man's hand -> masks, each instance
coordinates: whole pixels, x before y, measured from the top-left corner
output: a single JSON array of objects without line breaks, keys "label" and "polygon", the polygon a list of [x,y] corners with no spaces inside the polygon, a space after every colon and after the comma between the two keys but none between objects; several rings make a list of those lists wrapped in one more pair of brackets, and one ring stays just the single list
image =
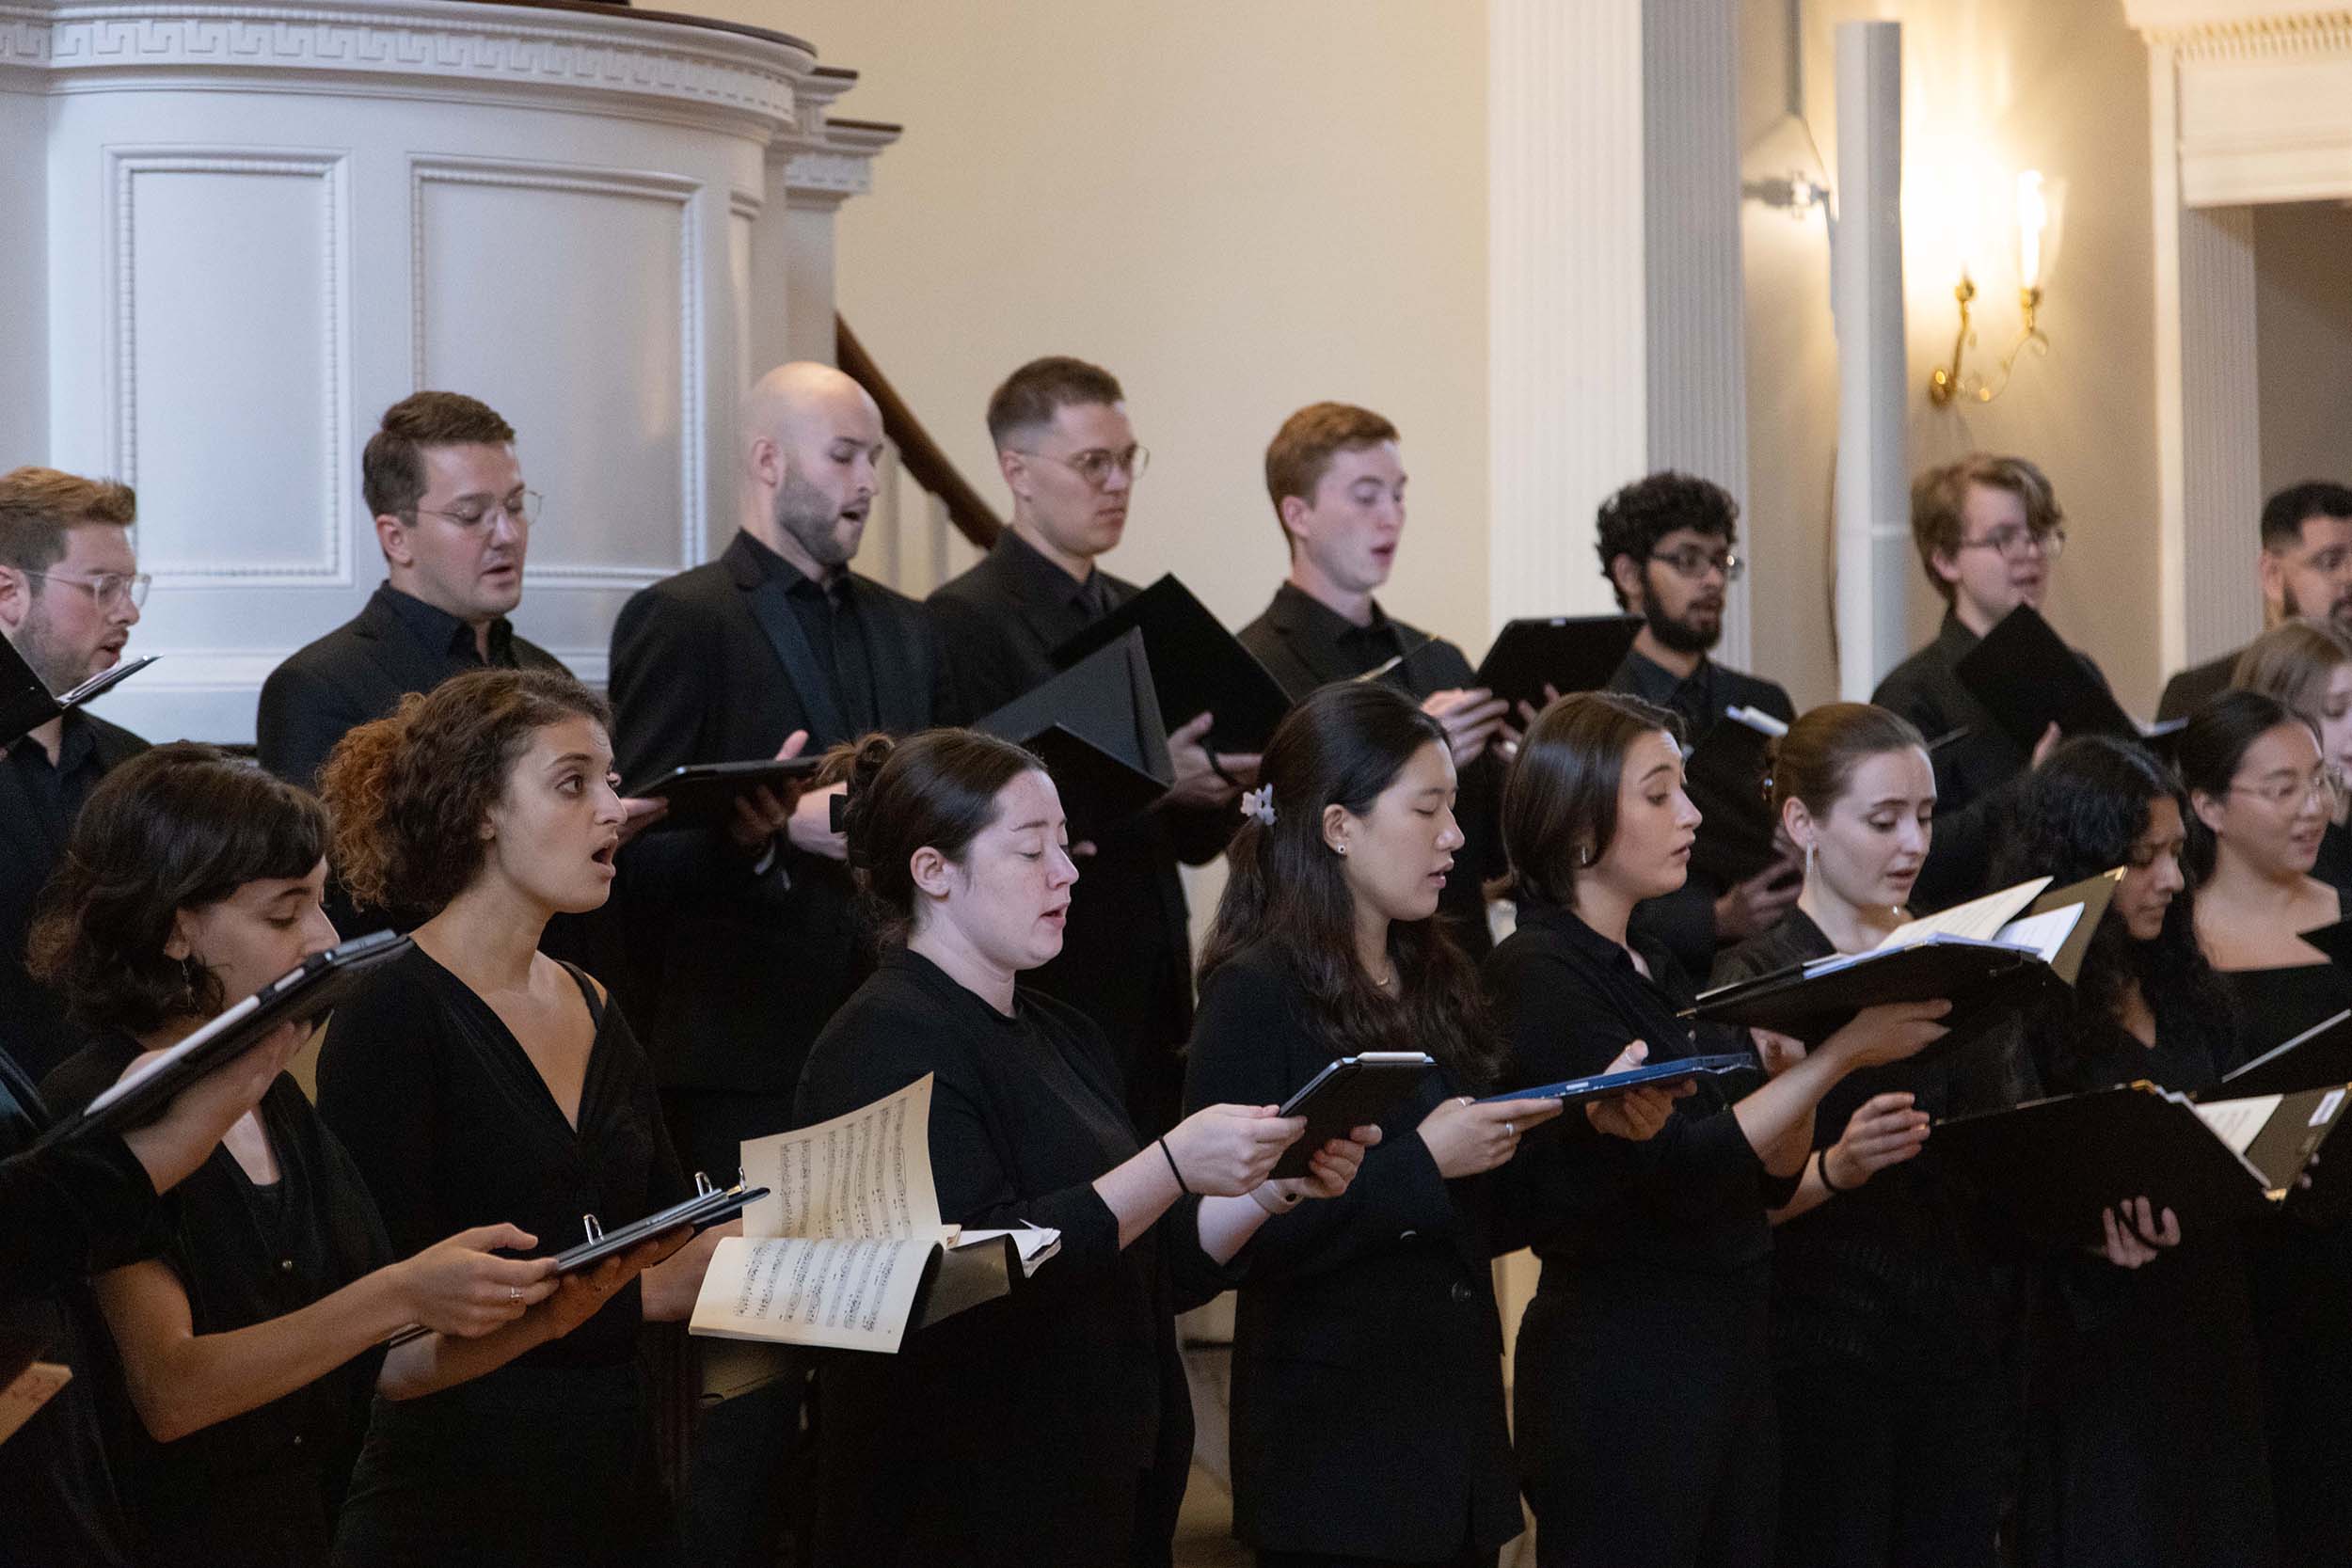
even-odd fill
[{"label": "man's hand", "polygon": [[1232,803],[1242,789],[1253,784],[1261,757],[1256,753],[1209,753],[1205,738],[1215,720],[1212,712],[1203,712],[1173,732],[1167,738],[1175,779],[1160,805],[1216,808]]},{"label": "man's hand", "polygon": [[1734,886],[1714,901],[1717,942],[1725,946],[1759,935],[1774,927],[1796,901],[1803,888],[1803,862],[1792,851],[1747,880]]},{"label": "man's hand", "polygon": [[[735,800],[727,832],[732,842],[748,855],[755,858],[765,853],[779,835],[793,834],[792,842],[799,845],[796,826],[800,793],[787,788],[781,794],[764,784]],[[809,739],[806,730],[795,730],[776,753],[776,760],[788,760],[801,754]],[[829,817],[820,814],[819,824],[830,829]],[[833,858],[844,858],[838,852]]]},{"label": "man's hand", "polygon": [[1453,689],[1433,693],[1421,704],[1422,711],[1438,720],[1446,733],[1448,744],[1457,768],[1468,767],[1502,732],[1509,710],[1507,702],[1486,689]]}]

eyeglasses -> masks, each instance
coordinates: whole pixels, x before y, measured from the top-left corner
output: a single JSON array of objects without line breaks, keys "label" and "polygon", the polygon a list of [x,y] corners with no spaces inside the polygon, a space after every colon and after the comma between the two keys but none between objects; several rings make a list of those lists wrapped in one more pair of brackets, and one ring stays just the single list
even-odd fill
[{"label": "eyeglasses", "polygon": [[1959,549],[1991,548],[2008,562],[2022,559],[2029,548],[2036,550],[2046,560],[2056,560],[2063,553],[2067,536],[2063,528],[2053,528],[2038,533],[2026,525],[2010,524],[1996,529],[1981,539],[1961,542]]},{"label": "eyeglasses", "polygon": [[1089,449],[1066,458],[1048,453],[1013,449],[1025,456],[1043,459],[1072,469],[1092,487],[1099,490],[1106,487],[1113,472],[1124,473],[1131,480],[1140,478],[1149,466],[1150,451],[1141,445],[1134,445],[1118,453],[1105,449]]},{"label": "eyeglasses", "polygon": [[501,512],[517,529],[531,526],[537,518],[543,499],[539,492],[527,490],[504,502],[486,505],[475,504],[448,509],[415,507],[414,512],[439,516],[468,531],[483,527],[494,514]]},{"label": "eyeglasses", "polygon": [[92,576],[27,570],[22,574],[28,578],[71,583],[89,593],[100,608],[112,608],[126,599],[135,608],[142,607],[152,579],[148,574],[122,574],[107,573]]},{"label": "eyeglasses", "polygon": [[1647,560],[1667,565],[1682,578],[1692,580],[1702,579],[1709,571],[1721,572],[1726,583],[1738,581],[1743,574],[1745,562],[1741,557],[1728,550],[1711,551],[1698,546],[1691,546],[1672,552],[1651,552]]},{"label": "eyeglasses", "polygon": [[2340,797],[2341,786],[2331,771],[2324,766],[2306,778],[2280,778],[2254,784],[2231,784],[2231,791],[2252,794],[2276,811],[2288,811],[2297,808],[2307,800],[2331,811]]}]

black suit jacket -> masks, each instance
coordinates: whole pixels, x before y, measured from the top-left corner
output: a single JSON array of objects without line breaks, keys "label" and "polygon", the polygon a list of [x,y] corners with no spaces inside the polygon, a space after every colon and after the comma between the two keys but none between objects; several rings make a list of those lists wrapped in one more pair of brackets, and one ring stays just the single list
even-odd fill
[{"label": "black suit jacket", "polygon": [[[1242,1272],[1233,1351],[1232,1457],[1236,1536],[1264,1550],[1447,1561],[1468,1542],[1488,1552],[1520,1530],[1501,1370],[1502,1337],[1491,1281],[1487,1178],[1444,1179],[1416,1128],[1447,1095],[1480,1090],[1433,1071],[1382,1120],[1383,1135],[1344,1195],[1270,1218],[1234,1259]],[[1313,1019],[1303,988],[1271,946],[1257,943],[1206,976],[1187,1065],[1185,1105],[1282,1102],[1340,1053]]]},{"label": "black suit jacket", "polygon": [[[1873,693],[1872,702],[1911,721],[1929,743],[1938,793],[1932,846],[1913,891],[1912,908],[1930,913],[1990,891],[1989,870],[2031,758],[1957,678],[1956,664],[1979,640],[1947,609],[1937,637],[1891,671]],[[2104,676],[2079,649],[2075,655],[2104,685]]]},{"label": "black suit jacket", "polygon": [[[663,1085],[782,1096],[791,1093],[809,1044],[863,974],[864,932],[852,914],[853,885],[844,864],[781,845],[764,876],[716,830],[654,830],[623,851],[620,882],[629,927],[630,978],[625,1000]],[[677,766],[771,758],[793,730],[809,731],[808,753],[853,739],[836,695],[776,582],[740,534],[719,559],[643,589],[625,604],[612,632],[610,687],[615,711],[616,767],[630,786]],[[855,583],[859,615],[866,620],[882,728],[897,736],[923,729],[954,711],[946,662],[933,626],[916,602],[861,577]]]},{"label": "black suit jacket", "polygon": [[[1080,1008],[1101,1027],[1121,1058],[1132,1118],[1148,1136],[1172,1126],[1182,1085],[1177,1052],[1189,1031],[1192,1008],[1188,912],[1178,863],[1204,863],[1222,851],[1239,817],[1231,808],[1216,811],[1150,811],[1096,838],[1096,854],[1080,861],[1061,956],[1023,978],[1025,984]],[[1084,626],[1089,617],[1067,601],[1073,583],[1009,529],[981,562],[935,592],[928,602],[957,669],[960,694],[972,717],[983,717],[1056,673],[1049,652]],[[1115,607],[1138,590],[1097,569]]]},{"label": "black suit jacket", "polygon": [[[1382,678],[1420,700],[1442,690],[1469,689],[1476,685],[1475,673],[1458,645],[1390,617],[1375,606],[1376,636],[1359,635],[1341,646],[1344,619],[1286,582],[1261,616],[1241,630],[1237,638],[1276,677],[1295,703],[1325,685],[1352,679],[1398,654],[1405,657]],[[1473,761],[1457,778],[1456,818],[1465,841],[1440,897],[1440,909],[1457,941],[1474,957],[1481,957],[1493,946],[1483,884],[1507,871],[1500,832],[1501,767],[1491,752]]]},{"label": "black suit jacket", "polygon": [[2210,661],[2178,672],[2168,680],[2161,696],[2156,714],[2157,721],[2187,718],[2210,699],[2228,689],[2236,661],[2245,650],[2241,647]]},{"label": "black suit jacket", "polygon": [[[353,728],[390,714],[406,694],[429,692],[465,668],[453,662],[446,649],[430,646],[393,606],[389,584],[380,587],[356,618],[288,657],[263,682],[257,715],[257,752],[263,767],[281,779],[310,789],[334,746]],[[511,648],[516,668],[564,671],[561,660],[522,638],[500,636]]]}]

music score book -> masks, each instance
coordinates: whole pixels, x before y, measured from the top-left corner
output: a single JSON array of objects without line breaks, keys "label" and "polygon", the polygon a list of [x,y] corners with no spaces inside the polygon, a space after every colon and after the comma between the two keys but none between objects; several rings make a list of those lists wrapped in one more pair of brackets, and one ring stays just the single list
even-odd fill
[{"label": "music score book", "polygon": [[1045,763],[1061,800],[1073,843],[1096,838],[1152,806],[1171,786],[1175,776],[1142,632],[1131,629],[971,726],[1025,747]]},{"label": "music score book", "polygon": [[2224,1074],[2217,1084],[2193,1098],[2204,1100],[2301,1091],[2352,1082],[2352,1008],[2340,1012]]},{"label": "music score book", "polygon": [[1519,1090],[1482,1097],[1482,1102],[1531,1100],[1558,1100],[1571,1105],[1621,1097],[1639,1088],[1669,1086],[1702,1076],[1759,1068],[1757,1058],[1745,1054],[1711,1054],[1650,1063],[1613,1073],[1597,1074]]},{"label": "music score book", "polygon": [[741,1143],[744,1180],[769,1191],[744,1211],[745,1234],[720,1241],[702,1283],[689,1330],[708,1337],[895,1354],[910,1332],[1010,1291],[1015,1275],[1025,1278],[1059,1249],[1059,1232],[1036,1226],[1013,1230],[967,1230],[941,1223],[930,1164],[927,1131],[934,1079],[929,1074],[888,1097],[816,1126]]},{"label": "music score book", "polygon": [[2202,1101],[2141,1082],[1936,1122],[1922,1153],[1955,1165],[2029,1238],[2049,1245],[2098,1245],[2102,1239],[2101,1211],[2144,1196],[2153,1211],[2174,1210],[2185,1237],[2211,1235],[2224,1227],[2250,1222],[2292,1199],[2298,1180],[2342,1117],[2346,1086]]},{"label": "music score book", "polygon": [[1770,715],[1736,705],[1685,755],[1685,791],[1702,814],[1690,863],[1691,871],[1725,888],[1755,878],[1784,857],[1768,796],[1772,744],[1788,727]]},{"label": "music score book", "polygon": [[824,765],[823,755],[680,766],[648,780],[625,793],[633,798],[660,799],[668,802],[668,812],[648,830],[654,832],[684,827],[723,828],[730,823],[734,802],[764,785],[782,795],[806,787]]},{"label": "music score book", "polygon": [[1281,1117],[1305,1116],[1309,1124],[1298,1139],[1285,1148],[1270,1173],[1275,1180],[1308,1175],[1314,1152],[1331,1139],[1344,1137],[1356,1127],[1375,1124],[1410,1092],[1424,1072],[1436,1069],[1435,1059],[1422,1052],[1367,1052],[1329,1062],[1279,1109]]},{"label": "music score book", "polygon": [[1612,616],[1520,618],[1508,621],[1480,662],[1474,683],[1510,704],[1509,723],[1519,725],[1518,705],[1523,701],[1539,711],[1546,704],[1545,686],[1563,695],[1605,688],[1625,657],[1643,623],[1638,616]]},{"label": "music score book", "polygon": [[2065,736],[2097,734],[2159,745],[2182,727],[2179,721],[2154,726],[2141,724],[2126,713],[2093,670],[2063,641],[2034,609],[2022,604],[2013,609],[1957,662],[1953,673],[2020,748],[2029,752],[2054,721]]},{"label": "music score book", "polygon": [[6,639],[0,639],[0,752],[45,722],[93,701],[162,657],[152,655],[120,662],[83,681],[61,695],[53,695],[24,657]]},{"label": "music score book", "polygon": [[1067,670],[1134,628],[1142,631],[1160,714],[1170,727],[1180,727],[1207,710],[1215,714],[1208,739],[1213,752],[1248,753],[1260,752],[1293,704],[1279,681],[1173,574],[1168,574],[1050,652],[1057,669]]}]

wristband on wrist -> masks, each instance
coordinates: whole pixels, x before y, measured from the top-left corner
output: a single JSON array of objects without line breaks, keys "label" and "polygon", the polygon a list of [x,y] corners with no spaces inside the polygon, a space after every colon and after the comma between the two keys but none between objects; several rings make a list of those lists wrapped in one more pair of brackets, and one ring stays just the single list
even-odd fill
[{"label": "wristband on wrist", "polygon": [[1195,1196],[1183,1176],[1163,1135],[1155,1140],[1163,1154],[1181,1192],[1185,1196]]},{"label": "wristband on wrist", "polygon": [[1855,1190],[1862,1182],[1857,1182],[1851,1187],[1839,1187],[1830,1177],[1828,1161],[1831,1150],[1823,1149],[1816,1156],[1821,1183],[1826,1190],[1833,1194],[1845,1194]]}]

